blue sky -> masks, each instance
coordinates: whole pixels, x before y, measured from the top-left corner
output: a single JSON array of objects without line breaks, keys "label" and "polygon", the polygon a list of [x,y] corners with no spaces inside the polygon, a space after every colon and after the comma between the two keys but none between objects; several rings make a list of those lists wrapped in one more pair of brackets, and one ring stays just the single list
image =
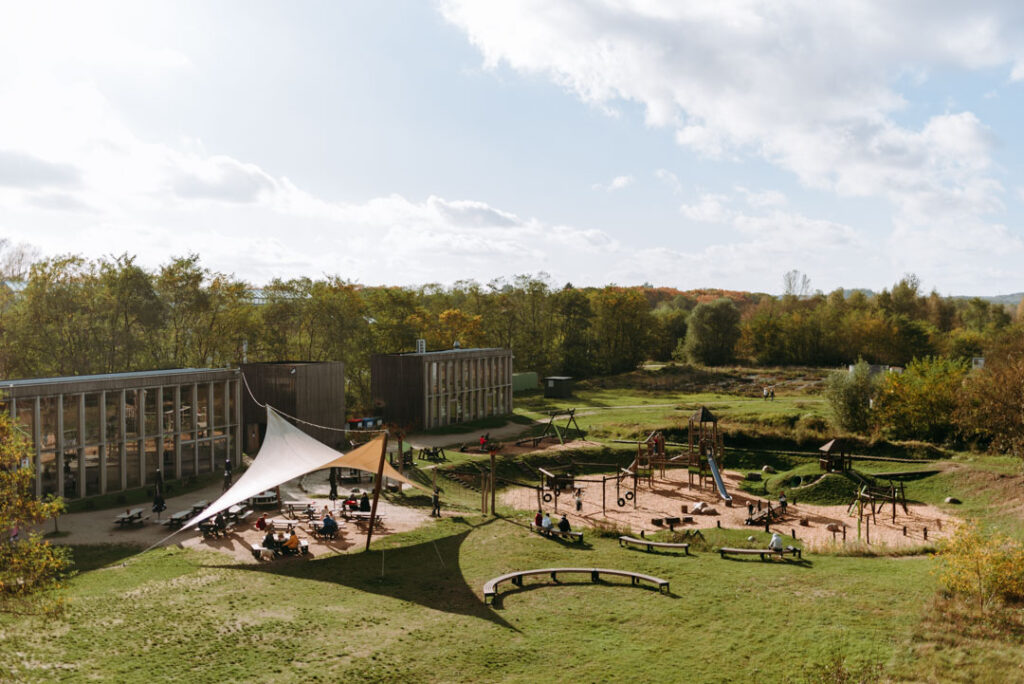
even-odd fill
[{"label": "blue sky", "polygon": [[1021,107],[1024,84],[1024,16],[1014,3],[762,2],[578,1],[493,3],[402,1],[381,3],[251,2],[0,3],[0,238],[34,246],[43,256],[71,252],[97,257],[128,252],[150,267],[193,251],[210,267],[259,284],[275,277],[338,275],[367,284],[418,284],[546,272],[554,285],[640,284],[781,291],[783,274],[794,267],[808,274],[814,288],[885,287],[911,271],[942,294],[997,294],[1024,290],[1024,253]]}]

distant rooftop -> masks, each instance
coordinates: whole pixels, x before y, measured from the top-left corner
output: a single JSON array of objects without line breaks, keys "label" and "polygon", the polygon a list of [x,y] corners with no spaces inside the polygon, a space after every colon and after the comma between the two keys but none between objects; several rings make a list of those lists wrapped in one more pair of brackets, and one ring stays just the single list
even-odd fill
[{"label": "distant rooftop", "polygon": [[233,369],[227,368],[184,368],[102,374],[66,376],[45,378],[36,378],[12,380],[0,380],[0,388],[13,388],[30,386],[53,385],[72,383],[112,381],[127,381],[164,378],[186,374],[221,372]]},{"label": "distant rooftop", "polygon": [[489,347],[491,348],[454,348],[442,350],[419,352],[403,352],[383,355],[385,356],[423,356],[445,354],[456,354],[470,352],[481,352],[490,351],[499,352],[510,351],[505,348]]}]

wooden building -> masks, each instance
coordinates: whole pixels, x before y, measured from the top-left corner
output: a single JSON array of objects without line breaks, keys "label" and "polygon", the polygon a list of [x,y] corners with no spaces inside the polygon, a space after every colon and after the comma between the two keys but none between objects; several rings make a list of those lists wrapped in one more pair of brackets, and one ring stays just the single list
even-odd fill
[{"label": "wooden building", "polygon": [[490,348],[470,348],[428,352],[376,355],[371,358],[371,392],[374,403],[387,422],[408,429],[422,429],[466,422],[490,416],[506,415],[512,412],[512,353],[510,349]]},{"label": "wooden building", "polygon": [[15,418],[31,442],[36,474],[36,496],[52,494],[74,499],[153,484],[158,468],[166,479],[179,479],[222,470],[228,457],[234,466],[240,463],[241,451],[240,375],[237,369],[178,369],[111,374],[0,381],[0,408]]},{"label": "wooden building", "polygon": [[567,398],[571,397],[574,389],[574,378],[566,376],[549,376],[544,378],[544,398]]},{"label": "wooden building", "polygon": [[245,390],[243,400],[243,422],[245,426],[245,451],[253,455],[258,451],[266,431],[266,409],[256,403],[268,404],[281,413],[329,429],[317,428],[299,421],[295,426],[330,447],[346,449],[350,447],[345,435],[346,413],[344,362],[272,362],[242,364],[241,369],[246,382],[256,401]]}]

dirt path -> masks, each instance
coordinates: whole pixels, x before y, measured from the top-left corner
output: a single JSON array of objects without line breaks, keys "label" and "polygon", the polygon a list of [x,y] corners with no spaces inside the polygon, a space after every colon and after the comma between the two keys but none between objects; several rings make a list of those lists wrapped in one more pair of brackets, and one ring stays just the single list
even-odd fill
[{"label": "dirt path", "polygon": [[[641,532],[649,533],[668,528],[655,526],[651,521],[657,518],[693,516],[694,521],[676,529],[715,527],[720,521],[722,528],[754,530],[745,524],[748,502],[765,507],[768,501],[745,493],[737,487],[742,475],[733,471],[723,472],[727,490],[733,499],[733,507],[726,507],[713,487],[690,489],[686,469],[668,470],[665,478],[656,478],[653,487],[639,486],[635,504],[630,500],[621,508],[617,505],[614,481],[609,481],[605,489],[606,510],[602,513],[602,486],[600,482],[579,482],[583,495],[583,508],[580,514],[575,513],[571,494],[560,496],[557,502],[558,514],[567,513],[572,527],[591,527],[600,523],[614,524],[627,528],[637,535]],[[919,504],[910,506],[908,514],[898,507],[895,524],[889,506],[868,525],[861,523],[862,540],[870,533],[871,546],[907,547],[925,544],[924,531],[927,527],[929,541],[945,537],[958,520],[933,506]],[[836,543],[842,544],[842,529],[845,524],[847,543],[856,543],[858,533],[858,519],[847,515],[846,506],[819,506],[807,504],[789,505],[785,520],[771,526],[772,530],[791,538],[793,532],[810,548],[821,548],[833,542],[833,533],[826,528],[831,524],[837,526]],[[515,488],[504,493],[502,502],[519,509],[536,510],[537,501],[535,489]],[[709,503],[716,513],[708,515],[695,515],[691,512],[699,501]],[[554,514],[556,501],[543,504],[543,510]],[[600,475],[587,475],[586,479],[600,479]],[[623,486],[620,496],[628,489]],[[902,534],[906,525],[907,535]]]}]

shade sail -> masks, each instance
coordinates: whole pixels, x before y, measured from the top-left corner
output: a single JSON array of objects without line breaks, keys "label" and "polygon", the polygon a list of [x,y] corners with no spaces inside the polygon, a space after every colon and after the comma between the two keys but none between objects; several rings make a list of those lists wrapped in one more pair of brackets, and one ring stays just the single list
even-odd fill
[{"label": "shade sail", "polygon": [[[203,511],[188,522],[182,529],[188,529],[232,506],[288,481],[314,471],[332,467],[346,467],[376,474],[382,449],[383,435],[347,454],[343,454],[327,446],[293,426],[268,405],[267,410],[267,431],[262,445],[251,466],[242,474],[234,485]],[[423,487],[401,476],[385,462],[384,476],[418,487]]]},{"label": "shade sail", "polygon": [[[335,460],[321,467],[326,468],[338,467],[355,469],[365,472],[376,474],[379,464],[383,437],[379,437],[358,447],[352,451],[338,456]],[[395,470],[389,463],[385,462],[383,470],[384,477],[429,491],[422,485],[406,478]]]}]

